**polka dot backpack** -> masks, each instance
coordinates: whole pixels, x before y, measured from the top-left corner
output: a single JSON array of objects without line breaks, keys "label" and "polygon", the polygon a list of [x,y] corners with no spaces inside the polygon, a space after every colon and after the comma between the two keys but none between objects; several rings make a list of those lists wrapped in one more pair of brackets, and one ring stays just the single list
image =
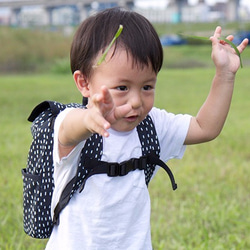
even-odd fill
[{"label": "polka dot backpack", "polygon": [[51,200],[54,188],[53,174],[54,170],[52,153],[53,149],[53,131],[55,118],[61,111],[68,107],[73,107],[77,108],[84,107],[80,104],[73,103],[65,105],[54,101],[44,101],[34,108],[28,119],[32,123],[31,132],[33,137],[30,148],[26,168],[22,169],[23,185],[23,221],[24,231],[29,235],[35,238],[48,238],[52,231],[54,224],[59,224],[59,216],[60,212],[68,203],[76,191],[81,192],[88,178],[94,174],[106,174],[111,177],[122,176],[133,170],[139,169],[145,172],[145,183],[148,184],[153,174],[156,165],[162,166],[168,174],[171,180],[173,191],[177,188],[173,175],[171,171],[166,164],[159,159],[160,149],[156,132],[150,116],[148,116],[136,127],[142,148],[142,156],[139,158],[133,158],[121,163],[107,162],[101,161],[102,151],[102,137],[97,134],[93,134],[86,142],[82,150],[77,172],[75,176],[66,186],[62,193],[58,203],[54,211],[53,220],[51,214]]}]

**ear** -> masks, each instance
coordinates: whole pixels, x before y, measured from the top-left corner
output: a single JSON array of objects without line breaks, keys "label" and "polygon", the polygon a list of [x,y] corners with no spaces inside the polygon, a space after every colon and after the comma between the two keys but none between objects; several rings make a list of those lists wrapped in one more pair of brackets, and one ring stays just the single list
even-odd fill
[{"label": "ear", "polygon": [[78,70],[74,72],[73,77],[73,78],[78,89],[84,97],[89,97],[89,85],[86,77],[82,74],[80,70]]}]

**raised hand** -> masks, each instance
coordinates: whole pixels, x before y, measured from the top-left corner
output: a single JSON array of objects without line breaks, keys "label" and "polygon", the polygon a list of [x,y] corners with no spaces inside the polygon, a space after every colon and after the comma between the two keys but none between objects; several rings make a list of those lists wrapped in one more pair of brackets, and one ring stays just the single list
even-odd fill
[{"label": "raised hand", "polygon": [[[234,48],[231,47],[231,45],[222,40],[220,40],[222,30],[220,26],[218,26],[215,30],[214,34],[210,39],[212,42],[212,54],[211,56],[213,60],[216,67],[216,69],[221,71],[235,74],[239,68],[240,66],[240,59],[236,52]],[[241,43],[241,44],[237,46],[239,53],[242,53],[246,47],[248,43],[248,39],[244,39]],[[233,41],[233,35],[226,36],[229,41]]]},{"label": "raised hand", "polygon": [[114,123],[118,120],[125,116],[131,110],[131,106],[128,104],[123,105],[117,107],[114,102],[110,93],[106,86],[102,86],[100,90],[100,93],[95,94],[91,99],[91,104],[89,108],[89,111],[91,111],[89,115],[89,130],[92,132],[98,133],[101,135],[106,137],[109,136],[107,129]]}]

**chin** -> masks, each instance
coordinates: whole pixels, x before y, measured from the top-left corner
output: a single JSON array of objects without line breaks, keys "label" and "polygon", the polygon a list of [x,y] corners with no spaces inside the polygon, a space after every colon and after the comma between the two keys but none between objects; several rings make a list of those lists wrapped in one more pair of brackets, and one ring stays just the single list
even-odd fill
[{"label": "chin", "polygon": [[133,125],[131,124],[126,126],[122,126],[116,125],[117,126],[112,126],[110,127],[116,131],[121,132],[129,132],[133,130],[139,123],[134,124]]}]

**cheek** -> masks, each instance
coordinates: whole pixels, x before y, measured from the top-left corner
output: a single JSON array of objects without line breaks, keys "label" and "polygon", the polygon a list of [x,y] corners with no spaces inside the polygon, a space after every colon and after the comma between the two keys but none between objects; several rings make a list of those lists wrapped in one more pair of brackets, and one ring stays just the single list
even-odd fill
[{"label": "cheek", "polygon": [[145,113],[149,113],[150,111],[153,107],[154,103],[152,101],[151,103],[147,103],[147,106],[144,108],[145,112]]},{"label": "cheek", "polygon": [[148,108],[147,109],[151,110],[152,106],[153,108],[154,102],[154,95],[153,94],[144,99],[145,101],[144,102],[144,106]]},{"label": "cheek", "polygon": [[116,106],[120,106],[125,104],[126,102],[127,104],[127,100],[126,96],[125,96],[121,94],[114,93],[113,91],[110,91],[110,93],[112,97],[113,101]]}]

